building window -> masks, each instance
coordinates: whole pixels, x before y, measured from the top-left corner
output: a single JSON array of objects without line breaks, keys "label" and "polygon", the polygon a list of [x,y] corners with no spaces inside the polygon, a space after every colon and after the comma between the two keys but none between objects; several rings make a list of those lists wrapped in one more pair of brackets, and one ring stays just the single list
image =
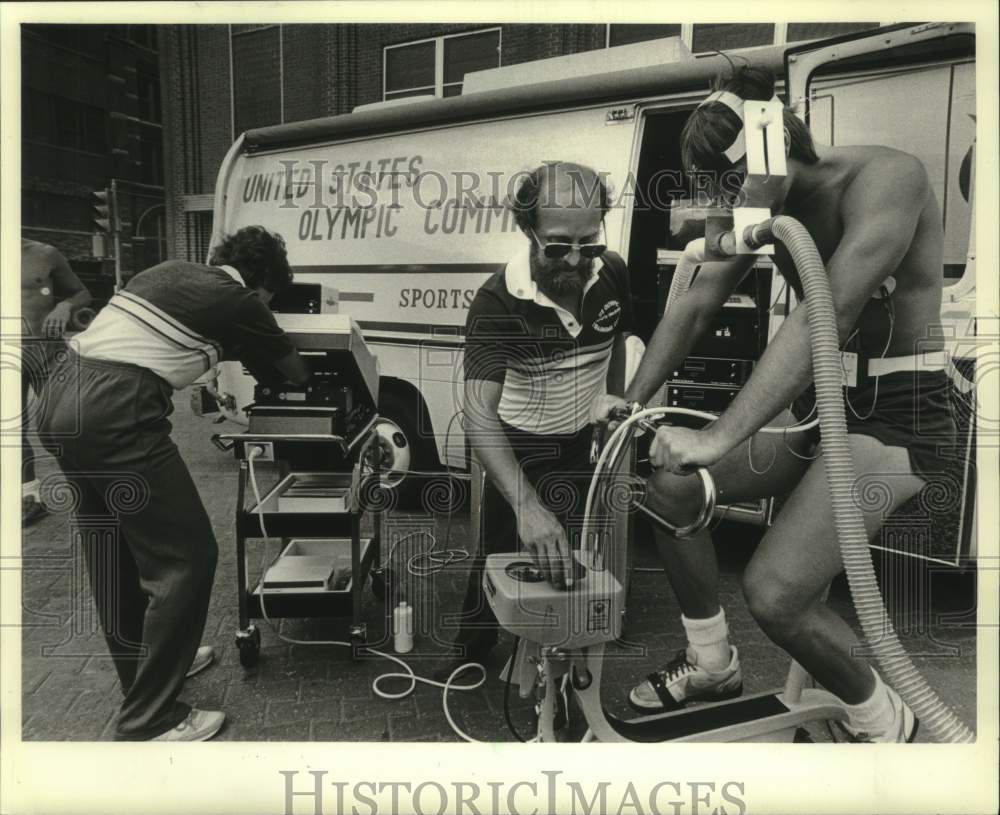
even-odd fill
[{"label": "building window", "polygon": [[280,26],[259,27],[255,28],[234,26],[231,35],[234,136],[249,129],[283,123],[282,81],[282,42]]},{"label": "building window", "polygon": [[139,155],[139,180],[145,183],[159,186],[163,185],[163,153],[162,134],[158,129],[150,128],[144,128],[145,132],[138,145]]},{"label": "building window", "polygon": [[87,233],[93,229],[91,218],[89,199],[51,192],[22,189],[22,205],[21,220],[25,227],[69,229]]},{"label": "building window", "polygon": [[682,36],[682,24],[608,24],[607,29],[607,47],[612,47],[670,37],[677,37]]},{"label": "building window", "polygon": [[151,50],[157,50],[157,33],[156,26],[152,25],[127,25],[127,31],[126,38],[132,42]]},{"label": "building window", "polygon": [[383,99],[388,100],[418,95],[433,95],[439,97],[459,96],[466,73],[499,67],[501,43],[499,27],[485,30],[451,35],[385,47],[384,52],[384,82]]},{"label": "building window", "polygon": [[727,50],[775,44],[776,26],[771,23],[750,24],[740,23],[723,23],[721,24],[695,24],[693,30],[691,49],[693,53],[711,52],[717,50]]},{"label": "building window", "polygon": [[847,22],[843,23],[713,24],[659,24],[655,25],[635,24],[610,24],[606,26],[606,46],[612,47],[667,37],[680,37],[682,41],[693,53],[706,54],[717,50],[728,51],[769,45],[823,39],[876,29],[890,23],[868,22]]},{"label": "building window", "polygon": [[140,64],[137,68],[136,80],[137,112],[138,117],[144,121],[162,123],[160,82],[154,66]]},{"label": "building window", "polygon": [[28,140],[85,152],[106,155],[109,149],[106,112],[100,108],[55,95],[25,88],[22,95],[23,137]]},{"label": "building window", "polygon": [[55,46],[73,51],[93,59],[103,59],[105,55],[106,37],[110,27],[90,24],[22,24],[22,32],[34,35]]}]

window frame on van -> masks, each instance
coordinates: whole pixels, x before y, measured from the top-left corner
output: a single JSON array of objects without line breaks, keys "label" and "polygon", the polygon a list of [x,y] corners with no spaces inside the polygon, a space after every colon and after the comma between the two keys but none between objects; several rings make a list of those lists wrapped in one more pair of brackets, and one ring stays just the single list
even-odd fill
[{"label": "window frame on van", "polygon": [[[445,40],[497,32],[497,63],[495,67],[500,67],[502,50],[502,26],[490,26],[484,28],[457,32],[383,46],[382,81],[382,101],[405,98],[409,91],[426,91],[428,95],[443,99],[445,87],[460,86],[464,83],[464,78],[458,82],[444,82],[445,62]],[[391,91],[387,89],[389,51],[423,44],[433,42],[435,46],[434,85],[415,86],[398,91]]]},{"label": "window frame on van", "polygon": [[[975,43],[976,32],[974,23],[956,23],[937,21],[923,24],[901,24],[867,34],[863,32],[813,43],[797,44],[785,52],[785,80],[788,87],[787,104],[810,126],[810,87],[817,71],[827,64],[836,61],[843,62],[852,57],[889,50],[896,47],[942,36],[970,36]],[[974,293],[976,285],[976,272],[974,240],[976,213],[976,206],[973,200],[970,228],[970,242],[965,270],[961,276],[945,283],[942,290],[944,304],[962,301]]]}]

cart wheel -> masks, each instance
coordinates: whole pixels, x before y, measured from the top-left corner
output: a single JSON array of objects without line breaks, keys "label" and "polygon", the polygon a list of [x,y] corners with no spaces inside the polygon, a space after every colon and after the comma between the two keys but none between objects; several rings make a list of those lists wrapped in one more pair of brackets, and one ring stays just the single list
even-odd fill
[{"label": "cart wheel", "polygon": [[251,626],[249,633],[237,632],[236,643],[239,653],[239,659],[242,666],[246,668],[252,668],[258,663],[261,639],[260,632],[256,627]]}]

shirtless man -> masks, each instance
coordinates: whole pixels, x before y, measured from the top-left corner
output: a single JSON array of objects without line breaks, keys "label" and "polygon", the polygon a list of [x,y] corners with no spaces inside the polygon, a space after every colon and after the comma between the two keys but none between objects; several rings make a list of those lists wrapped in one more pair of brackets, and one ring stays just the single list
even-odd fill
[{"label": "shirtless man", "polygon": [[[846,391],[848,431],[860,487],[882,481],[890,486],[890,504],[864,514],[869,536],[878,532],[882,518],[920,490],[937,465],[936,446],[954,436],[939,326],[943,272],[941,215],[922,163],[906,153],[880,146],[816,148],[805,125],[786,109],[784,113],[787,172],[773,212],[798,218],[812,236],[828,270],[841,341],[869,361],[868,376]],[[700,479],[690,476],[696,467],[707,467],[716,481],[720,503],[736,503],[788,492],[792,493],[747,566],[742,583],[749,609],[766,634],[844,702],[850,715],[844,728],[852,741],[911,741],[918,725],[912,712],[857,653],[858,641],[850,626],[820,600],[827,584],[843,570],[817,430],[774,436],[756,434],[766,424],[790,425],[812,418],[810,336],[804,304],[790,313],[729,409],[702,431],[663,426],[652,443],[649,460],[658,469],[649,483],[649,506],[677,524],[690,523],[701,505]],[[724,611],[718,603],[718,566],[708,533],[682,541],[657,531],[657,544],[667,576],[679,602],[689,645],[676,658],[630,691],[630,703],[646,713],[679,708],[688,701],[730,698],[743,690],[738,650],[730,645]],[[657,328],[625,399],[646,403],[685,357],[754,261],[747,256],[705,267]],[[745,170],[745,156],[731,163],[724,155],[742,129],[741,117],[720,101],[708,101],[694,111],[682,134],[682,153],[687,169],[720,173]],[[767,71],[745,66],[717,86],[741,99],[771,99],[774,79]],[[787,252],[778,244],[774,260],[801,300],[801,286]],[[622,403],[608,396],[596,415]]]},{"label": "shirtless man", "polygon": [[22,526],[27,526],[47,513],[39,495],[39,483],[35,476],[34,455],[28,436],[28,392],[29,386],[39,398],[52,359],[62,346],[61,340],[74,310],[89,305],[93,297],[73,272],[65,258],[53,246],[22,238],[21,255],[22,377]]}]

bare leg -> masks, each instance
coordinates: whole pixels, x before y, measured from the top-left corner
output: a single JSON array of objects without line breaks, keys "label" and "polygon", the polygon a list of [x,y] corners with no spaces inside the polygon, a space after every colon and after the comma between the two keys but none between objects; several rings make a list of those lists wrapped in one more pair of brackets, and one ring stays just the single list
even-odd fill
[{"label": "bare leg", "polygon": [[[720,504],[755,500],[790,490],[808,469],[810,461],[805,459],[808,445],[801,435],[792,433],[784,438],[770,434],[758,434],[729,453],[709,470],[716,483]],[[664,569],[684,616],[691,618],[708,618],[718,613],[718,567],[710,533],[706,530],[691,538],[680,540],[657,527],[654,535]],[[677,524],[690,522],[698,513],[702,499],[701,481],[696,476],[678,476],[660,470],[650,478],[647,503],[652,509]],[[790,417],[786,416],[779,420],[779,425],[790,421]]]},{"label": "bare leg", "polygon": [[[843,570],[826,478],[821,459],[812,464],[765,537],[744,575],[744,589],[751,613],[771,639],[787,651],[826,688],[849,704],[859,704],[871,696],[875,681],[866,660],[854,655],[859,643],[851,627],[820,600],[826,585]],[[924,482],[912,474],[906,449],[886,446],[868,436],[850,436],[858,482],[858,494],[865,495],[865,485],[886,485],[884,505],[864,512],[869,537],[877,531],[885,517],[919,490]]]}]

